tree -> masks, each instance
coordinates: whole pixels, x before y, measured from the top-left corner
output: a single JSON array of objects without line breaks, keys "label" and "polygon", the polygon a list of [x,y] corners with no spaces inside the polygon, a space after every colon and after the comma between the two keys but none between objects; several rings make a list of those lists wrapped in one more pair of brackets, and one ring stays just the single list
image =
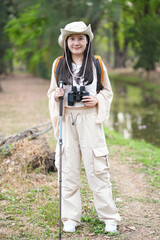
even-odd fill
[{"label": "tree", "polygon": [[[27,67],[28,70],[33,73],[42,77],[49,78],[50,74],[51,65],[54,58],[61,54],[60,52],[60,48],[58,47],[57,38],[60,33],[60,28],[65,25],[69,22],[73,21],[77,21],[77,19],[84,19],[89,23],[91,19],[91,24],[95,32],[98,25],[102,9],[100,5],[94,0],[92,1],[96,3],[92,5],[87,5],[86,1],[82,0],[71,0],[47,0],[49,1],[42,0],[38,0],[36,4],[31,5],[24,10],[16,16],[16,15],[9,21],[6,27],[6,32],[7,32],[14,47],[13,49],[15,57],[19,60],[23,61]],[[92,18],[93,14],[95,15],[93,19]]]},{"label": "tree", "polygon": [[137,63],[135,64],[135,68],[139,68],[141,67],[148,71],[153,70],[155,69],[155,65],[157,61],[158,63],[160,59],[160,5],[160,1],[154,1],[156,0],[150,1],[151,0],[145,1],[140,1],[134,0],[136,1],[132,1],[133,5],[133,16],[135,23],[131,29],[130,28],[132,46],[135,52],[138,57]]},{"label": "tree", "polygon": [[10,54],[10,49],[11,45],[9,39],[5,33],[4,28],[5,30],[5,26],[8,20],[9,15],[8,6],[9,2],[4,0],[0,1],[0,34],[1,32],[0,41],[0,74],[5,73],[7,73],[7,68],[12,69],[12,58]]},{"label": "tree", "polygon": [[[82,0],[39,0],[35,1],[13,0],[2,0],[5,2],[11,2],[8,7],[10,20],[5,21],[4,25],[9,37],[9,40],[12,44],[12,51],[8,48],[9,52],[5,51],[3,59],[3,64],[14,52],[14,57],[25,64],[28,70],[33,73],[42,77],[49,78],[50,76],[50,71],[53,59],[62,54],[57,42],[57,38],[60,33],[59,29],[72,21],[84,20],[87,24],[91,23],[93,31],[99,41],[98,43],[102,43],[102,39],[101,36],[108,40],[109,46],[114,49],[114,67],[125,67],[128,56],[128,49],[132,47],[138,59],[136,67],[144,67],[146,70],[155,68],[155,64],[159,59],[159,17],[160,11],[159,0],[146,1],[132,0],[129,1],[125,0],[92,0],[88,1]],[[107,45],[103,51],[103,52],[107,52]],[[100,47],[101,44],[97,44],[96,49]],[[3,39],[3,44],[7,42]]]},{"label": "tree", "polygon": [[133,47],[138,56],[138,60],[136,64],[135,63],[135,68],[137,68],[141,67],[147,70],[147,71],[154,70],[155,70],[155,66],[156,62],[158,62],[160,58],[160,19],[156,16],[154,16],[146,15],[137,25],[132,33],[137,37],[133,39]]},{"label": "tree", "polygon": [[128,30],[133,24],[133,22],[131,12],[131,5],[129,1],[123,0],[113,0],[111,1],[105,1],[105,12],[103,22],[105,22],[105,26],[110,29],[109,36],[109,38],[112,38],[112,40],[114,51],[114,68],[125,67],[126,67],[126,62],[128,54],[128,49],[130,36],[130,32]]}]

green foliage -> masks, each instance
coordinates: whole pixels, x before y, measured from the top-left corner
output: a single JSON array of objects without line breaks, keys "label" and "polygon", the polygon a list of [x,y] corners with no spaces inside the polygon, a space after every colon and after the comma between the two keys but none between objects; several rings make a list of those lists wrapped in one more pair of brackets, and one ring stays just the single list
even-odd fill
[{"label": "green foliage", "polygon": [[94,206],[89,212],[85,212],[81,218],[81,222],[84,223],[88,223],[88,225],[89,229],[87,229],[91,232],[94,232],[95,235],[100,235],[105,233],[105,224],[99,220],[96,212]]},{"label": "green foliage", "polygon": [[134,21],[134,23],[132,27],[131,25],[129,30],[130,34],[130,40],[131,46],[133,49],[135,53],[138,58],[138,60],[135,65],[135,68],[143,68],[148,71],[155,69],[155,62],[159,62],[160,46],[160,22],[159,18],[160,10],[160,1],[137,1],[131,0],[132,4],[132,17]]},{"label": "green foliage", "polygon": [[[23,61],[27,67],[29,71],[35,74],[45,78],[50,78],[50,71],[53,60],[59,55],[61,55],[58,45],[57,40],[58,36],[60,33],[60,28],[67,24],[68,22],[76,20],[86,16],[87,15],[86,22],[90,22],[90,19],[97,10],[98,14],[94,14],[93,25],[95,21],[96,22],[102,10],[100,5],[94,1],[93,1],[95,5],[90,7],[88,6],[86,9],[87,3],[84,1],[64,1],[52,0],[48,1],[40,0],[35,4],[32,4],[24,9],[21,6],[21,12],[19,12],[18,16],[12,17],[6,26],[6,31],[8,34],[14,47],[13,49],[14,55],[19,61]],[[18,6],[23,5],[18,2]],[[88,7],[91,11],[87,12]]]},{"label": "green foliage", "polygon": [[5,28],[5,26],[9,18],[8,11],[8,1],[2,0],[0,2],[0,36],[0,74],[8,72],[6,71],[12,69],[12,55],[8,53],[11,52],[8,50],[12,47],[11,46],[9,39],[4,30]]},{"label": "green foliage", "polygon": [[138,22],[132,32],[133,36],[133,47],[135,51],[139,57],[137,62],[135,66],[135,68],[137,68],[141,67],[147,70],[147,71],[156,69],[155,68],[155,63],[159,61],[160,51],[160,20],[158,16],[154,16],[146,15],[141,19],[139,23]]},{"label": "green foliage", "polygon": [[0,156],[4,158],[7,156],[10,156],[11,154],[12,148],[13,148],[12,144],[8,144],[10,145],[7,147],[2,147],[4,146],[0,147]]},{"label": "green foliage", "polygon": [[[51,67],[53,61],[57,56],[62,55],[60,48],[57,43],[57,39],[60,33],[60,28],[64,27],[68,22],[80,20],[84,20],[87,24],[91,23],[93,32],[95,33],[96,50],[106,57],[108,61],[113,62],[113,54],[116,66],[125,66],[125,62],[127,58],[127,53],[128,47],[133,48],[132,57],[134,57],[134,53],[138,56],[138,60],[136,67],[142,67],[148,70],[155,68],[155,62],[159,62],[159,29],[160,25],[159,14],[159,1],[138,1],[116,0],[108,1],[102,0],[98,1],[94,0],[87,2],[83,0],[39,0],[35,2],[30,0],[26,1],[15,0],[9,5],[7,0],[3,0],[0,6],[1,19],[0,20],[0,29],[3,34],[0,43],[0,52],[2,57],[0,64],[0,73],[4,65],[10,66],[12,70],[12,59],[14,58],[27,67],[27,71],[45,78],[50,78]],[[5,26],[5,32],[3,31]]]},{"label": "green foliage", "polygon": [[43,40],[42,38],[43,34],[43,30],[46,24],[47,24],[47,20],[45,17],[39,16],[39,9],[40,5],[36,3],[36,5],[29,7],[24,13],[20,14],[18,18],[14,18],[10,20],[6,27],[6,31],[9,35],[12,42],[16,48],[16,50],[15,55],[18,60],[22,60],[27,65],[30,72],[37,74],[37,71],[40,76],[46,77],[46,63],[42,66],[41,62],[42,63],[46,61],[43,60],[46,58],[46,47],[42,47],[43,45]]},{"label": "green foliage", "polygon": [[132,158],[132,162],[136,163],[134,164],[142,163],[142,166],[138,169],[145,172],[149,174],[150,182],[152,185],[160,188],[160,176],[159,172],[160,166],[160,149],[150,144],[143,141],[127,139],[124,139],[124,137],[118,133],[110,130],[105,127],[104,130],[105,128],[106,139],[107,143],[117,146],[117,147],[122,146],[122,150],[120,149],[119,149],[122,159],[127,159],[127,155],[128,156]]},{"label": "green foliage", "polygon": [[59,50],[57,39],[60,32],[60,27],[64,26],[69,20],[73,21],[73,10],[77,9],[77,18],[80,13],[77,0],[74,4],[70,1],[51,1],[38,0],[37,3],[28,7],[19,13],[18,17],[16,16],[10,20],[6,26],[6,31],[8,34],[14,47],[13,49],[15,58],[20,61],[26,64],[28,70],[33,73],[42,77],[46,78],[50,77],[51,66],[54,58],[61,54]]},{"label": "green foliage", "polygon": [[59,200],[57,199],[55,199],[54,202],[50,202],[46,203],[46,205],[42,207],[39,208],[39,211],[40,209],[42,215],[43,215],[49,226],[53,226],[58,225],[59,221]]}]

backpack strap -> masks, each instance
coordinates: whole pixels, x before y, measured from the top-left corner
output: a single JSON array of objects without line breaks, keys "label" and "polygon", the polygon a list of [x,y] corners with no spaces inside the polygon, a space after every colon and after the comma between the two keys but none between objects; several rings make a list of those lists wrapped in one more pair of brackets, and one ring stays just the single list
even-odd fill
[{"label": "backpack strap", "polygon": [[[100,56],[96,55],[95,55],[93,56],[92,57],[93,61],[95,65],[97,74],[97,93],[104,88],[103,85],[104,72],[103,67],[102,60]],[[58,77],[62,62],[63,56],[61,56],[57,58],[54,69],[54,74],[57,82],[58,84],[59,79]]]},{"label": "backpack strap", "polygon": [[58,84],[59,79],[58,78],[58,74],[61,67],[62,60],[63,56],[61,56],[57,58],[54,69],[54,75],[56,79],[56,80]]},{"label": "backpack strap", "polygon": [[95,65],[97,74],[97,93],[104,88],[102,84],[103,84],[104,74],[103,66],[101,57],[96,55],[95,55],[91,58],[93,58],[93,61]]}]

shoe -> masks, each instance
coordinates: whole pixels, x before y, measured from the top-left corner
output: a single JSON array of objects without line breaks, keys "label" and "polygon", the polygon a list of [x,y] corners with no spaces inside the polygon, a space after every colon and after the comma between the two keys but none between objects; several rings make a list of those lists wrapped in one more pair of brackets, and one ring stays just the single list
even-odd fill
[{"label": "shoe", "polygon": [[115,233],[119,232],[117,230],[117,226],[116,225],[106,224],[105,229],[106,232]]},{"label": "shoe", "polygon": [[66,232],[75,232],[75,226],[71,225],[64,224],[63,230]]}]

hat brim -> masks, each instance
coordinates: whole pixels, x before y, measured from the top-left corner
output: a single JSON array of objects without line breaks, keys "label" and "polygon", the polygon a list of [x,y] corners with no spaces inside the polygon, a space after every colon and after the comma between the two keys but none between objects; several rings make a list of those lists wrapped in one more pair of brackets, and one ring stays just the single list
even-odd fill
[{"label": "hat brim", "polygon": [[64,29],[61,29],[61,33],[58,39],[58,42],[61,47],[64,48],[64,43],[68,36],[72,34],[85,34],[89,36],[91,42],[92,41],[93,41],[94,36],[91,29],[91,25],[89,24],[85,30],[79,29],[78,29],[75,31],[72,30],[72,31]]}]

